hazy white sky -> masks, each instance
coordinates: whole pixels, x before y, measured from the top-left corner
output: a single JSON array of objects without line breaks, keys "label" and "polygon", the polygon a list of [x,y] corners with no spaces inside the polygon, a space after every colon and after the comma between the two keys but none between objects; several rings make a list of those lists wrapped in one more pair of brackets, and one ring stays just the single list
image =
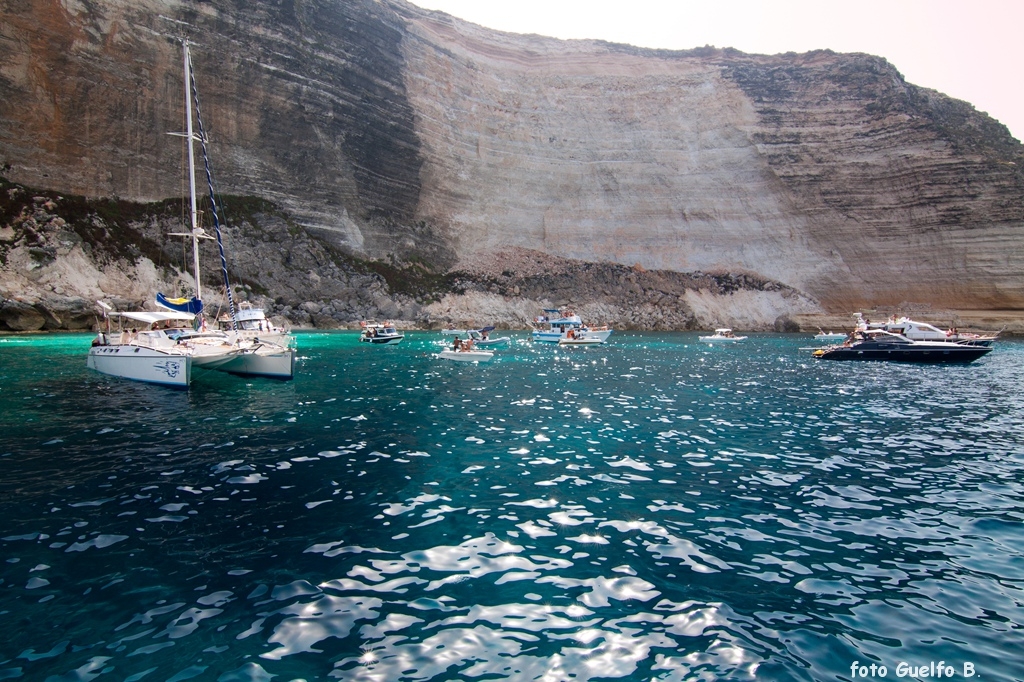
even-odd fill
[{"label": "hazy white sky", "polygon": [[863,52],[884,57],[912,83],[967,101],[1006,125],[1017,140],[1024,138],[1024,0],[446,0],[410,0],[420,7],[437,9],[486,27],[517,33],[533,33],[565,39],[590,38],[655,48],[686,49],[707,45],[735,48],[748,53],[769,54],[827,49],[839,52]]}]

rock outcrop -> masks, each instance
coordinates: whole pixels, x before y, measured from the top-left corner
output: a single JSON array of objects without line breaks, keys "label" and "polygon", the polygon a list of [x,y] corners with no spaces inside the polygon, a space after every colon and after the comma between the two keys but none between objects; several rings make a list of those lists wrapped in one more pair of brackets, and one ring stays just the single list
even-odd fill
[{"label": "rock outcrop", "polygon": [[[142,302],[159,286],[185,286],[166,236],[175,218],[165,213],[167,197],[180,195],[181,146],[166,134],[181,129],[181,35],[190,37],[219,189],[237,198],[242,221],[231,228],[233,268],[246,296],[264,299],[298,324],[329,326],[372,315],[400,317],[425,325],[473,313],[485,299],[512,324],[534,305],[566,299],[625,326],[775,328],[776,321],[909,302],[939,309],[1024,310],[1024,148],[1000,124],[966,104],[905,82],[894,66],[877,57],[824,52],[763,56],[711,48],[674,52],[498,33],[396,0],[318,0],[245,6],[217,1],[98,0],[90,3],[7,3],[0,12],[0,164],[6,192],[27,192],[41,202],[8,197],[0,237],[0,316],[9,328],[70,328],[87,320],[92,300],[102,296]],[[552,258],[541,275],[477,265]],[[112,216],[97,208],[104,200],[121,207],[152,202],[136,215]]]}]

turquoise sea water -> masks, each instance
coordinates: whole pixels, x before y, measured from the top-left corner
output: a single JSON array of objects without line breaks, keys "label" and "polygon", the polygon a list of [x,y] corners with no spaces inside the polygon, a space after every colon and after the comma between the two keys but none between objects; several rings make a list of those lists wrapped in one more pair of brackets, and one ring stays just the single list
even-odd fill
[{"label": "turquoise sea water", "polygon": [[351,332],[300,334],[297,378],[283,383],[197,371],[190,391],[178,391],[109,378],[84,368],[90,335],[0,337],[0,679],[53,680],[861,680],[926,678],[937,666],[955,679],[1024,680],[1024,394],[1024,343],[1008,340],[971,366],[817,362],[799,348],[813,344],[808,335],[756,335],[732,347],[707,347],[692,334],[616,334],[604,347],[563,349],[528,344],[524,333],[487,365],[458,365],[434,359],[441,335],[413,332],[397,347],[367,347]]}]

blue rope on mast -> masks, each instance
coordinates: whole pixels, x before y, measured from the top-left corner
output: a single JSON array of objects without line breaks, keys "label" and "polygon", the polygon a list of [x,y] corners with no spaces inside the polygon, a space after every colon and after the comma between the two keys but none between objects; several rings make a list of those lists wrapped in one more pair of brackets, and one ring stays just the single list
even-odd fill
[{"label": "blue rope on mast", "polygon": [[216,203],[205,133],[201,117],[198,92],[190,55],[189,56],[189,75],[192,88],[201,145],[211,204],[211,208],[219,253],[224,283],[227,294],[233,332],[238,330],[235,309],[229,281],[226,261]]}]

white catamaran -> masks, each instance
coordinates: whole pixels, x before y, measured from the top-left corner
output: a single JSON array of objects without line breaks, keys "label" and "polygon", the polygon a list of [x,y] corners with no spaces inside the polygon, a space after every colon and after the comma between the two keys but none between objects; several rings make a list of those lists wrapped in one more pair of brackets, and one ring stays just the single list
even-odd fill
[{"label": "white catamaran", "polygon": [[[87,366],[105,374],[146,382],[182,387],[190,385],[192,367],[199,367],[245,375],[266,376],[289,379],[294,375],[295,349],[290,336],[284,340],[273,333],[261,338],[239,329],[227,273],[209,163],[205,165],[216,237],[207,234],[199,224],[195,180],[194,142],[200,142],[205,161],[208,157],[194,80],[188,40],[183,40],[186,132],[180,135],[187,139],[191,231],[173,234],[191,239],[195,293],[192,299],[169,299],[161,293],[157,293],[157,303],[166,310],[162,312],[112,312],[109,306],[101,302],[107,329],[93,341],[87,359]],[[230,309],[231,331],[207,331],[202,316],[203,309],[199,263],[199,241],[216,238],[220,249],[222,269]],[[192,105],[195,98],[199,135],[194,135]],[[111,331],[111,318],[118,322],[118,332]]]}]

